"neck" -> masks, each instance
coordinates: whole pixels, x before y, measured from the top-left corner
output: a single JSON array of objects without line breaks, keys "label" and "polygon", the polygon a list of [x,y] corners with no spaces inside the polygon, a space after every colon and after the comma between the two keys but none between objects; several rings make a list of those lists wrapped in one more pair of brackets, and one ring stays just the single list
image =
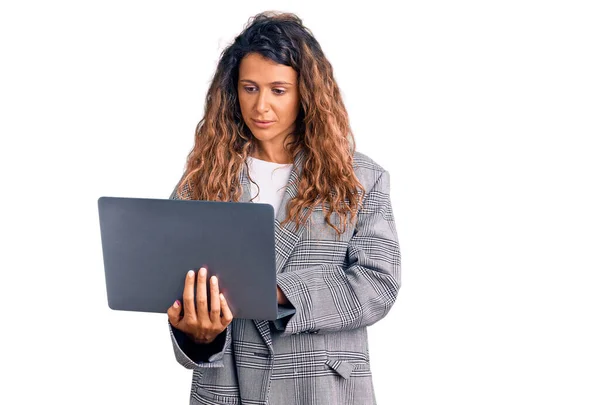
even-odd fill
[{"label": "neck", "polygon": [[287,150],[281,148],[277,149],[270,149],[263,146],[258,145],[255,151],[250,154],[254,158],[270,162],[281,164],[288,164],[293,163],[293,159]]}]

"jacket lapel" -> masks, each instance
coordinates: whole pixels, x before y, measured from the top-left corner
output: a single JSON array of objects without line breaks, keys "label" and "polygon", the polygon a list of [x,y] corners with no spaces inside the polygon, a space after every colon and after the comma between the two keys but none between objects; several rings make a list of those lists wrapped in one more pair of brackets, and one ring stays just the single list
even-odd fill
[{"label": "jacket lapel", "polygon": [[[281,225],[287,214],[287,205],[290,200],[296,196],[298,191],[297,184],[299,183],[305,158],[305,152],[301,151],[295,158],[291,173],[284,194],[283,198],[275,217],[274,229],[275,233],[275,254],[276,274],[280,273],[287,261],[292,251],[305,230],[307,225],[303,224],[296,230],[296,225],[294,221],[290,221],[284,225]],[[268,321],[260,320],[253,320],[256,326],[270,352],[273,353],[269,323]],[[251,194],[250,183],[246,167],[244,165],[240,175],[240,182],[243,192],[240,202],[250,202]],[[303,215],[308,211],[305,207]]]}]

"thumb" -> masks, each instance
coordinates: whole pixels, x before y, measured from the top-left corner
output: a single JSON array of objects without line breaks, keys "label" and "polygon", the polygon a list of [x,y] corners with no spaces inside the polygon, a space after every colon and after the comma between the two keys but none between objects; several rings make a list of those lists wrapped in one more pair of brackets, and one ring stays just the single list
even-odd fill
[{"label": "thumb", "polygon": [[167,313],[169,321],[172,325],[172,326],[177,327],[177,326],[181,319],[180,316],[182,307],[180,301],[176,300],[172,306],[167,310]]}]

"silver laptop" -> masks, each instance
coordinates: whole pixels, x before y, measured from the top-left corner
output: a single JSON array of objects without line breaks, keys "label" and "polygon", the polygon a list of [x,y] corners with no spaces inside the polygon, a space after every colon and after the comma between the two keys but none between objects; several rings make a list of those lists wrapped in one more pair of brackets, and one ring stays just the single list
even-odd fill
[{"label": "silver laptop", "polygon": [[274,210],[270,204],[110,197],[99,197],[98,202],[99,215],[108,304],[111,309],[118,310],[165,313],[177,298],[182,302],[185,276],[190,269],[197,271],[201,267],[206,267],[209,276],[218,276],[220,290],[225,296],[235,318],[271,320],[277,319],[276,278],[274,232]]}]

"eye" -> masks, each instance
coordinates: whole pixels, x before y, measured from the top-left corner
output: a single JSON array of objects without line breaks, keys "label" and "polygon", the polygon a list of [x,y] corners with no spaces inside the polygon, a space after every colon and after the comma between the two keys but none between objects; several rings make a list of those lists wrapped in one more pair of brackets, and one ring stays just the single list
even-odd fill
[{"label": "eye", "polygon": [[273,92],[278,95],[282,95],[286,93],[285,89],[273,89]]},{"label": "eye", "polygon": [[251,93],[255,91],[256,87],[252,86],[244,86],[244,90],[249,93]]}]

